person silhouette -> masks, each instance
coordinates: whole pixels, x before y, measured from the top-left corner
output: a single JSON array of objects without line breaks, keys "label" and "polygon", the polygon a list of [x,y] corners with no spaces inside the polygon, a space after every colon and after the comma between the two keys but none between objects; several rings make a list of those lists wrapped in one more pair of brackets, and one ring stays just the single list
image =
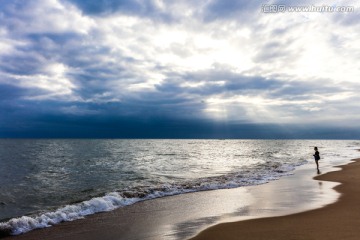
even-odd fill
[{"label": "person silhouette", "polygon": [[320,154],[317,147],[314,147],[315,153],[313,156],[314,156],[315,161],[318,171],[319,169],[319,165],[318,161],[320,160]]}]

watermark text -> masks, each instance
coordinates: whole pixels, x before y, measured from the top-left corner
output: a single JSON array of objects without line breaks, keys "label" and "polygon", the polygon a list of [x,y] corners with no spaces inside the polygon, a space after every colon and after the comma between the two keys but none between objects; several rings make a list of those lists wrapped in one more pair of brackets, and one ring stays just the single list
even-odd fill
[{"label": "watermark text", "polygon": [[338,12],[343,13],[350,13],[355,11],[355,7],[353,6],[334,6],[324,5],[318,6],[314,5],[296,6],[291,6],[276,4],[266,4],[262,5],[261,10],[264,13],[274,13],[295,12],[315,12],[324,13],[322,12],[334,13]]}]

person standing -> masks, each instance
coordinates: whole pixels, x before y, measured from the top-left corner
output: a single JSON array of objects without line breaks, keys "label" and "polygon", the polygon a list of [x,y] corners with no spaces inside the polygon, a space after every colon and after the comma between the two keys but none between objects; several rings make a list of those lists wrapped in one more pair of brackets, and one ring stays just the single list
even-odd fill
[{"label": "person standing", "polygon": [[320,154],[317,147],[314,147],[315,153],[313,156],[314,156],[315,161],[318,171],[319,169],[319,165],[318,161],[320,160]]}]

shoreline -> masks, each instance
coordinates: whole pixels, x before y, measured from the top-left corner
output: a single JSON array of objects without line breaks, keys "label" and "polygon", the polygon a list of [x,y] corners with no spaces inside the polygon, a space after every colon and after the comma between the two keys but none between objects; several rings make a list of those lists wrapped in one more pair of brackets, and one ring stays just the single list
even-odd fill
[{"label": "shoreline", "polygon": [[189,240],[200,240],[205,239],[207,240],[220,239],[230,240],[239,238],[255,240],[262,239],[276,239],[280,240],[295,239],[314,239],[321,240],[340,239],[355,240],[360,238],[360,232],[357,230],[360,225],[360,208],[359,204],[360,198],[360,190],[358,186],[360,183],[360,158],[352,160],[349,164],[338,166],[341,171],[331,171],[313,178],[318,181],[340,182],[334,189],[341,194],[338,200],[324,207],[289,215],[275,217],[271,217],[219,224],[208,228]]},{"label": "shoreline", "polygon": [[[62,239],[72,240],[105,239],[121,239],[184,240],[194,236],[203,230],[220,223],[240,221],[251,219],[261,219],[272,216],[282,216],[307,211],[324,206],[337,201],[339,196],[333,189],[338,183],[332,182],[324,182],[320,185],[311,176],[316,175],[313,164],[307,164],[296,169],[293,175],[283,177],[278,180],[261,185],[246,187],[191,193],[173,196],[140,202],[114,211],[96,214],[73,222],[64,222],[49,228],[35,230],[21,235],[4,237],[9,240]],[[325,162],[321,168],[324,172],[337,171],[337,167]],[[300,191],[293,191],[297,187]]]}]

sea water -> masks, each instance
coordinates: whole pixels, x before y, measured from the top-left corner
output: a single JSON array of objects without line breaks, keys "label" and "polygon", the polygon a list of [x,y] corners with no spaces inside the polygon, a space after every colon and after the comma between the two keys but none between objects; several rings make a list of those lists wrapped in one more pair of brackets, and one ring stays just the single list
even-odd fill
[{"label": "sea water", "polygon": [[48,227],[63,221],[71,221],[99,212],[109,211],[141,201],[173,195],[200,191],[220,189],[262,184],[293,173],[296,167],[305,164],[313,164],[313,147],[318,146],[322,161],[333,165],[346,163],[359,155],[356,150],[360,148],[360,141],[312,140],[105,140],[95,139],[91,140],[63,139],[30,140],[1,139],[0,147],[0,229],[17,235],[38,228]]}]

